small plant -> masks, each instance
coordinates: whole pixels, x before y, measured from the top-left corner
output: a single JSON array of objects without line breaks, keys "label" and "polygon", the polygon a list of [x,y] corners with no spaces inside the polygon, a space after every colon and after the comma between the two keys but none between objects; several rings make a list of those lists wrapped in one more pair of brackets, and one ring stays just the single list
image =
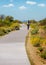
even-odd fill
[{"label": "small plant", "polygon": [[32,36],[33,34],[37,34],[38,33],[38,29],[35,29],[31,31]]},{"label": "small plant", "polygon": [[40,47],[37,49],[41,52],[44,50],[42,49],[44,48]]},{"label": "small plant", "polygon": [[46,30],[46,25],[45,26],[44,24],[43,29]]},{"label": "small plant", "polygon": [[34,23],[35,24],[31,23],[30,26],[30,27],[34,29],[37,28],[38,28],[38,24]]},{"label": "small plant", "polygon": [[0,36],[4,35],[5,33],[4,34],[4,29],[0,29]]},{"label": "small plant", "polygon": [[35,42],[37,43],[33,44],[33,46],[38,47],[40,47],[40,43],[39,42]]},{"label": "small plant", "polygon": [[4,35],[5,33],[2,31],[0,31],[0,36]]},{"label": "small plant", "polygon": [[31,44],[32,42],[33,46],[38,47],[40,47],[40,40],[41,40],[39,36],[32,36],[31,39]]},{"label": "small plant", "polygon": [[3,30],[4,33],[8,33],[8,31],[7,30]]},{"label": "small plant", "polygon": [[45,59],[46,59],[46,49],[43,53],[42,52],[40,56]]},{"label": "small plant", "polygon": [[9,29],[6,31],[11,32],[11,30]]}]

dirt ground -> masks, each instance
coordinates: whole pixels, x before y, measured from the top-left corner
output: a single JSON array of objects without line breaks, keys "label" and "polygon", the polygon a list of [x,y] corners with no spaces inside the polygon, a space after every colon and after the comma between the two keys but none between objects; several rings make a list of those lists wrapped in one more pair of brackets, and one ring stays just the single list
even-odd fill
[{"label": "dirt ground", "polygon": [[32,65],[46,65],[46,64],[43,60],[39,55],[37,52],[39,51],[34,47],[33,46],[30,42],[30,36],[31,38],[30,34],[27,38],[26,47],[27,54],[29,58],[30,62],[32,62]]}]

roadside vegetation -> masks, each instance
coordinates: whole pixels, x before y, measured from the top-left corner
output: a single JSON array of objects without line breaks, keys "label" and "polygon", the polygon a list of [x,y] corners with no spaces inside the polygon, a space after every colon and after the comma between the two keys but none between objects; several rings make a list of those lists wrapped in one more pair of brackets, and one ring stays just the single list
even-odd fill
[{"label": "roadside vegetation", "polygon": [[27,54],[30,61],[31,65],[46,65],[46,17],[45,19],[38,21],[33,20],[29,20],[30,22],[30,28],[28,34],[26,38],[26,46],[25,44]]},{"label": "roadside vegetation", "polygon": [[34,47],[39,51],[37,52],[36,52],[40,57],[42,62],[46,64],[46,18],[44,19],[39,21],[34,23],[34,22],[31,21],[30,28],[31,26],[30,35],[31,35],[30,42],[33,46]]},{"label": "roadside vegetation", "polygon": [[13,20],[15,19],[11,16],[8,16],[0,15],[0,36],[2,36],[9,33],[10,32],[15,30],[19,30],[20,28],[20,24],[22,24],[22,22],[18,20]]}]

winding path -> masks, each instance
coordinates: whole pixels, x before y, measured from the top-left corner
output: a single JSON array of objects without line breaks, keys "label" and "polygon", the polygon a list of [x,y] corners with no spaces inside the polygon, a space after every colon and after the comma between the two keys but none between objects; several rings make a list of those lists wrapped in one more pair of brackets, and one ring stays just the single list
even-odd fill
[{"label": "winding path", "polygon": [[2,37],[0,37],[0,65],[30,65],[26,52],[25,47],[25,38],[27,34],[28,30],[27,32],[27,28],[26,25],[22,24],[24,25],[20,25],[22,26],[20,30],[18,31],[14,31],[10,33],[9,34]]}]

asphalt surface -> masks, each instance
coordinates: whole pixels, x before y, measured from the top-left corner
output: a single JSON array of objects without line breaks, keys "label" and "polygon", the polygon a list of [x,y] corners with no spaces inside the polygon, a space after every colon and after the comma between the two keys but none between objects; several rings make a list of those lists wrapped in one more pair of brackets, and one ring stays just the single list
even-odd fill
[{"label": "asphalt surface", "polygon": [[28,32],[26,25],[22,24],[24,25],[20,25],[22,26],[20,30],[18,31],[14,31],[10,33],[9,34],[2,37],[0,37],[0,65],[30,65],[26,52],[25,47],[25,38]]}]

